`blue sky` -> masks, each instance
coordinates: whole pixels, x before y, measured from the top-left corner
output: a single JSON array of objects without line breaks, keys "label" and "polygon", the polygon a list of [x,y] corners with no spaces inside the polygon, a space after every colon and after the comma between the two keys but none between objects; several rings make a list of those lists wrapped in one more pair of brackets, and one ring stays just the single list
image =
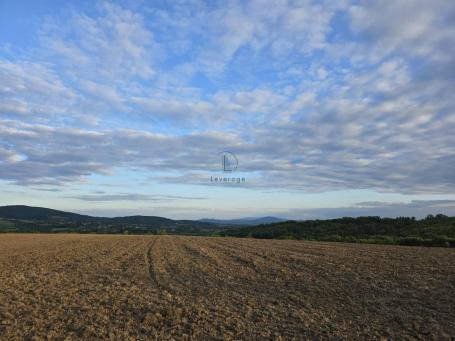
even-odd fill
[{"label": "blue sky", "polygon": [[[349,215],[422,216],[431,213],[455,214],[455,99],[452,93],[455,85],[455,4],[451,1],[207,1],[76,1],[6,1],[0,3],[0,205],[26,204],[107,216],[135,214],[158,215],[174,218],[233,217],[272,215],[300,219],[336,217]],[[221,151],[234,152],[240,165],[231,176],[247,178],[244,183],[212,183],[210,176],[223,176],[220,158]]]}]

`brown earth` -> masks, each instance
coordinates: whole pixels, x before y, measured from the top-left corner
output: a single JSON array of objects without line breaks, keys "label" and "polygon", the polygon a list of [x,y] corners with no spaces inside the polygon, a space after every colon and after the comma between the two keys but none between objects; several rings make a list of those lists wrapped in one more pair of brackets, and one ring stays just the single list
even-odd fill
[{"label": "brown earth", "polygon": [[455,340],[455,249],[268,240],[163,236],[40,235],[2,234],[0,240],[0,340],[94,340],[101,339],[124,340],[273,340],[337,339],[357,340],[392,339]]}]

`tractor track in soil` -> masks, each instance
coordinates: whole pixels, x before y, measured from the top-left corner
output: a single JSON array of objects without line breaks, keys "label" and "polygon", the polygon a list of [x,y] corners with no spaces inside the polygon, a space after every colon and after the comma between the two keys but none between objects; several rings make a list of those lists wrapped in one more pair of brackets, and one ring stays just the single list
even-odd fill
[{"label": "tractor track in soil", "polygon": [[125,339],[148,340],[264,340],[350,339],[455,340],[455,250],[451,249],[247,239],[162,236],[34,235],[3,234],[0,239],[0,340],[36,339],[41,340],[120,340]]}]

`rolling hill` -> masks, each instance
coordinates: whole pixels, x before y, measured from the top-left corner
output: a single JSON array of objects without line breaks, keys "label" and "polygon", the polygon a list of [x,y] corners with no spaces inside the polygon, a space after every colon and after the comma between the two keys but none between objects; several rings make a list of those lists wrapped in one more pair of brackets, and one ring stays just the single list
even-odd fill
[{"label": "rolling hill", "polygon": [[26,206],[27,205],[9,205],[7,206],[0,206],[0,218],[9,219],[20,219],[27,220],[25,219],[35,220],[33,219],[41,220],[45,219],[49,220],[56,219],[81,220],[89,220],[94,218],[86,215],[82,215],[74,213],[56,210],[47,208]]},{"label": "rolling hill", "polygon": [[35,232],[56,232],[60,231],[81,232],[116,233],[156,233],[171,232],[185,234],[204,234],[221,229],[219,225],[207,222],[184,220],[174,220],[162,217],[154,216],[130,216],[109,218],[105,217],[97,217],[56,210],[47,208],[27,206],[23,205],[0,206],[0,231]]}]

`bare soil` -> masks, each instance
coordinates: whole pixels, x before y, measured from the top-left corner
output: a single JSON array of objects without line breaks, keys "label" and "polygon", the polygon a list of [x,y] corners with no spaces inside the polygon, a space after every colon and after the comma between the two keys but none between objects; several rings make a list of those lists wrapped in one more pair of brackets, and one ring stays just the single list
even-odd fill
[{"label": "bare soil", "polygon": [[312,339],[382,340],[455,340],[455,249],[429,248],[291,241],[169,236],[134,236],[3,234],[0,238],[0,340],[172,340],[298,340]]}]

